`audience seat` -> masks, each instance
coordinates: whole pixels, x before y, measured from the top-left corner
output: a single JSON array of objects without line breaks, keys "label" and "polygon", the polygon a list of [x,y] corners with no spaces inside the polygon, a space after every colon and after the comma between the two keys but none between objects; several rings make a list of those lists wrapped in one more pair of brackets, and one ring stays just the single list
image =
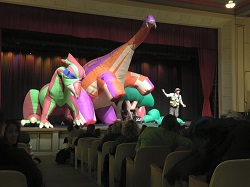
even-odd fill
[{"label": "audience seat", "polygon": [[103,164],[104,158],[106,154],[109,154],[110,149],[115,143],[115,141],[107,141],[109,142],[105,142],[102,147],[102,152],[98,151],[98,155],[97,170],[97,184],[100,185],[101,185],[101,176],[103,169]]},{"label": "audience seat", "polygon": [[150,166],[151,170],[151,187],[169,187],[171,186],[166,180],[164,177],[167,172],[171,169],[172,169],[174,165],[183,159],[191,154],[191,150],[187,151],[175,151],[171,153],[166,157],[164,165],[162,170],[161,167],[162,165],[151,164]]},{"label": "audience seat", "polygon": [[97,168],[97,148],[101,142],[103,140],[99,139],[95,139],[97,140],[94,140],[91,146],[91,148],[88,148],[88,173],[91,178],[91,172],[92,170],[96,170]]},{"label": "audience seat", "polygon": [[189,176],[189,187],[239,187],[249,187],[250,185],[250,179],[249,175],[250,171],[250,159],[238,159],[234,160],[231,160],[225,161],[219,164],[216,168],[213,174],[211,179],[210,184],[208,184],[197,177],[192,175]]},{"label": "audience seat", "polygon": [[85,139],[82,147],[80,147],[81,157],[81,171],[83,174],[84,170],[84,164],[88,164],[88,150],[92,145],[92,143],[98,138],[92,137],[88,138]]},{"label": "audience seat", "polygon": [[114,155],[109,155],[109,187],[114,187],[115,185],[115,181],[119,181],[120,180],[122,161],[127,157],[135,157],[136,152],[135,149],[136,143],[123,143],[117,146],[115,157]]},{"label": "audience seat", "polygon": [[0,186],[5,187],[27,187],[27,182],[26,178],[24,174],[18,171],[10,170],[0,170]]},{"label": "audience seat", "polygon": [[83,150],[82,152],[84,145],[84,141],[89,138],[95,138],[93,137],[85,137],[83,138],[79,138],[78,141],[77,146],[75,146],[75,168],[76,170],[78,166],[79,165],[77,164],[79,159],[81,162],[81,171],[83,168],[83,164],[82,159],[81,161]]},{"label": "audience seat", "polygon": [[166,157],[171,153],[171,151],[169,147],[165,146],[152,146],[148,147],[145,147],[138,150],[136,154],[135,160],[130,159],[132,158],[127,158],[126,161],[126,187],[150,187],[150,164],[163,165]]}]

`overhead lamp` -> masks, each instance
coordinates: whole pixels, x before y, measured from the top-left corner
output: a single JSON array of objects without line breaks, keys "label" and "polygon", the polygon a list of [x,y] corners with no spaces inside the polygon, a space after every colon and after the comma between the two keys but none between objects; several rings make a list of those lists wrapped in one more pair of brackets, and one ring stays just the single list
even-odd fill
[{"label": "overhead lamp", "polygon": [[231,9],[235,7],[235,5],[236,5],[233,1],[229,0],[227,4],[225,5],[227,9],[228,8]]}]

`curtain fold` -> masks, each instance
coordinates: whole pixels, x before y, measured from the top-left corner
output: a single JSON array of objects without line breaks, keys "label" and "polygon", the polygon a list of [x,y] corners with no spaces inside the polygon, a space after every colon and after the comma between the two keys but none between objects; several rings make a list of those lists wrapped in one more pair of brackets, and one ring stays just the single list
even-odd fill
[{"label": "curtain fold", "polygon": [[210,105],[210,96],[214,79],[215,70],[217,59],[217,51],[213,50],[201,49],[199,49],[199,59],[200,73],[203,91],[204,99],[203,107],[202,112],[202,116],[206,116],[213,117]]},{"label": "curtain fold", "polygon": [[[4,28],[24,30],[40,32],[70,35],[82,38],[99,38],[123,43],[128,41],[139,29],[143,22],[143,20],[136,20],[117,18],[112,17],[68,12],[23,6],[0,3],[0,27]],[[155,44],[171,45],[189,47],[193,47],[209,49],[217,49],[217,29],[204,28],[170,24],[162,23],[157,23],[157,29],[152,28],[144,43]]]},{"label": "curtain fold", "polygon": [[[2,63],[1,59],[2,53],[1,46],[2,48],[2,29],[0,26],[0,72],[3,72],[2,71]],[[2,75],[1,77],[2,73],[1,73],[0,78],[0,110],[2,106]]]}]

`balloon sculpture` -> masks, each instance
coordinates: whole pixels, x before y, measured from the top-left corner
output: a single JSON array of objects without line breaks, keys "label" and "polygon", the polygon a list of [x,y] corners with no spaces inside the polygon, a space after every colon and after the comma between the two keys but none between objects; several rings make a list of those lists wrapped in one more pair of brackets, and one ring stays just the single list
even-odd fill
[{"label": "balloon sculpture", "polygon": [[[151,14],[145,19],[143,24],[137,33],[126,43],[106,55],[93,60],[87,63],[84,67],[86,73],[86,77],[82,82],[82,89],[83,89],[79,98],[77,101],[80,111],[86,121],[85,125],[86,124],[94,123],[96,120],[96,115],[102,122],[106,124],[111,124],[118,118],[114,109],[115,102],[120,100],[125,94],[124,87],[131,87],[135,88],[143,95],[150,93],[154,88],[154,86],[148,78],[142,75],[128,71],[131,61],[133,55],[136,48],[144,41],[150,30],[154,26],[156,27],[155,19]],[[91,98],[92,102],[90,102],[88,96]]]},{"label": "balloon sculpture", "polygon": [[85,72],[83,68],[70,53],[65,61],[63,58],[62,60],[68,67],[60,67],[55,71],[50,83],[45,85],[40,91],[33,89],[28,92],[25,98],[23,106],[23,112],[24,120],[21,121],[22,125],[29,123],[40,123],[39,127],[53,128],[53,125],[48,121],[48,117],[52,114],[52,112],[65,114],[67,119],[71,119],[73,115],[73,122],[78,125],[83,125],[85,121],[79,112],[77,103],[75,99],[79,97],[81,90],[81,83],[85,76]]},{"label": "balloon sculpture", "polygon": [[30,123],[40,123],[39,128],[45,127],[48,128],[54,126],[48,121],[48,117],[53,113],[59,114],[64,114],[67,119],[73,120],[75,124],[80,125],[96,124],[96,115],[104,124],[110,124],[117,120],[117,115],[114,108],[117,108],[115,102],[120,100],[126,93],[124,88],[129,87],[137,88],[141,95],[148,95],[154,88],[154,86],[148,78],[142,75],[128,71],[131,60],[135,50],[145,39],[152,27],[156,25],[154,17],[150,15],[148,15],[138,32],[126,43],[106,55],[93,60],[87,63],[84,67],[80,66],[73,56],[69,54],[67,59],[62,61],[66,63],[69,67],[59,67],[55,72],[50,83],[42,88],[40,92],[33,89],[28,92],[25,98],[23,106],[23,117],[22,124]]}]

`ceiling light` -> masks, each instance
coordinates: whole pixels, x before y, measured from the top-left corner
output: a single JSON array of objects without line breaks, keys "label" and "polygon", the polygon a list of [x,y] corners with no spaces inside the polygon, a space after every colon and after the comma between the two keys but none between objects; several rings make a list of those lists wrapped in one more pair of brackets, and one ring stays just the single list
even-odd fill
[{"label": "ceiling light", "polygon": [[234,2],[229,0],[227,4],[225,5],[226,7],[227,8],[231,9],[235,7],[236,4]]}]

